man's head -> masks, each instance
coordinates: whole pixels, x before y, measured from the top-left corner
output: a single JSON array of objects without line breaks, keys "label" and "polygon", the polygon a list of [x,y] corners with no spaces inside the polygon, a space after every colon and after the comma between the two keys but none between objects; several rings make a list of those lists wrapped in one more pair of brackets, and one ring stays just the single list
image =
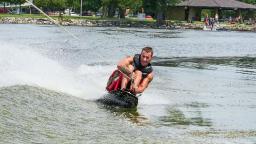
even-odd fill
[{"label": "man's head", "polygon": [[141,52],[140,61],[140,62],[142,66],[146,66],[151,62],[153,55],[153,49],[150,47],[144,47]]}]

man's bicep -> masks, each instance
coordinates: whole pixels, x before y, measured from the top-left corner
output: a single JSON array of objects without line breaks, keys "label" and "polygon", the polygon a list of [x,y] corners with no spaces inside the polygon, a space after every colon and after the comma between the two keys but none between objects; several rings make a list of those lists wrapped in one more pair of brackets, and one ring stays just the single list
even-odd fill
[{"label": "man's bicep", "polygon": [[127,57],[119,61],[118,66],[126,66],[130,64],[133,60],[133,57],[129,56],[127,56]]}]

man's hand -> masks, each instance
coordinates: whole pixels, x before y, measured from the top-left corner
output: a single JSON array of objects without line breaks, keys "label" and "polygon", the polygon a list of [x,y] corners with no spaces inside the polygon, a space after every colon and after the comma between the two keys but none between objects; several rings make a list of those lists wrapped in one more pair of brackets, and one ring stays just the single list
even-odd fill
[{"label": "man's hand", "polygon": [[138,87],[139,86],[135,85],[134,80],[136,77],[135,73],[133,72],[131,75],[131,82],[130,91],[134,93],[137,93]]},{"label": "man's hand", "polygon": [[147,75],[147,77],[142,80],[142,82],[137,85],[133,83],[132,82],[131,89],[130,90],[136,94],[138,93],[142,93],[148,86],[149,84],[153,79],[153,73],[151,73]]},{"label": "man's hand", "polygon": [[130,91],[136,94],[137,92],[138,94],[138,86],[135,86],[133,83],[130,88]]}]

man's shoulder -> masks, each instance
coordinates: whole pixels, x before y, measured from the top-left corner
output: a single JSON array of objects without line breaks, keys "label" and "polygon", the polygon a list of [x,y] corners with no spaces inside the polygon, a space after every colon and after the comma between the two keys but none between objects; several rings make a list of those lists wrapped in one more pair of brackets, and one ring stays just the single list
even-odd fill
[{"label": "man's shoulder", "polygon": [[135,56],[128,55],[130,56],[126,56],[126,58],[133,58]]},{"label": "man's shoulder", "polygon": [[125,60],[126,59],[130,61],[133,61],[134,57],[135,56],[126,56]]}]

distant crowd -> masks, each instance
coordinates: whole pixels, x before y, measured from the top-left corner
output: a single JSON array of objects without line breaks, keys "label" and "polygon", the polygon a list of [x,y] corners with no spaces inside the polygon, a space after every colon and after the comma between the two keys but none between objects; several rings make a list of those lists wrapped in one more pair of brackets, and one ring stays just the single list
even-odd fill
[{"label": "distant crowd", "polygon": [[204,20],[205,24],[205,28],[210,28],[208,29],[212,30],[216,29],[216,24],[220,23],[219,22],[218,19],[219,21],[219,17],[217,13],[213,19],[213,17],[209,17],[207,14]]}]

